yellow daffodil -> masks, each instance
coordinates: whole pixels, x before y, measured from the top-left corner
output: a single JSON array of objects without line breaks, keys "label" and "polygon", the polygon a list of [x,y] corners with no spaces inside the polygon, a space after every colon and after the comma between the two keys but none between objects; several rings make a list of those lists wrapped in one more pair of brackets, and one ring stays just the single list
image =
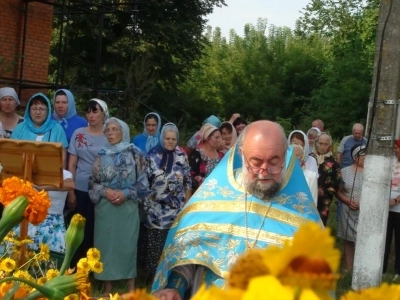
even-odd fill
[{"label": "yellow daffodil", "polygon": [[93,272],[97,273],[101,273],[103,270],[103,263],[102,263],[98,261],[92,261],[90,260],[89,262],[90,268]]},{"label": "yellow daffodil", "polygon": [[7,273],[11,272],[15,269],[16,265],[16,263],[13,259],[9,258],[4,258],[6,259],[2,260],[0,266],[1,270],[2,270]]},{"label": "yellow daffodil", "polygon": [[59,275],[59,271],[55,269],[50,269],[46,272],[46,276],[47,280],[50,280],[58,276]]},{"label": "yellow daffodil", "polygon": [[352,291],[348,292],[339,299],[341,300],[396,300],[400,300],[400,285],[395,284],[391,285],[385,283],[378,287],[374,287],[366,289],[356,292]]},{"label": "yellow daffodil", "polygon": [[68,268],[72,258],[80,244],[82,243],[84,235],[84,231],[86,219],[79,214],[75,214],[72,218],[69,226],[66,232],[65,239],[66,245],[66,249],[63,263],[60,269],[60,273],[63,275]]},{"label": "yellow daffodil", "polygon": [[100,259],[100,251],[98,249],[94,248],[90,248],[87,253],[87,257],[89,261],[90,260],[99,261]]},{"label": "yellow daffodil", "polygon": [[240,300],[242,299],[243,291],[239,289],[233,288],[228,289],[224,290],[219,288],[215,286],[213,286],[207,289],[204,284],[191,299],[192,300]]},{"label": "yellow daffodil", "polygon": [[87,258],[81,258],[78,262],[77,266],[78,270],[80,270],[84,271],[89,272],[91,267],[90,266],[89,262]]}]

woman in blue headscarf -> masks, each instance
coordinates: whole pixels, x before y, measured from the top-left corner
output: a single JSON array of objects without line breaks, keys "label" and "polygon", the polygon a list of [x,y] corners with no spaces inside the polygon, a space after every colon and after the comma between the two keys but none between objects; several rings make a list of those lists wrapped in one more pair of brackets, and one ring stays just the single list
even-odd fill
[{"label": "woman in blue headscarf", "polygon": [[132,139],[132,143],[136,146],[146,155],[149,151],[160,143],[160,138],[161,118],[157,113],[151,112],[145,116],[144,123],[145,127],[143,133],[136,136]]},{"label": "woman in blue headscarf", "polygon": [[68,146],[67,138],[63,129],[56,121],[51,119],[51,104],[49,99],[42,93],[37,93],[32,96],[28,102],[24,117],[24,121],[16,126],[10,137],[12,139],[33,141],[54,142],[62,143],[64,160],[66,156],[66,149]]},{"label": "woman in blue headscarf", "polygon": [[56,91],[53,103],[54,105],[54,111],[52,115],[52,119],[56,120],[63,128],[65,132],[67,140],[69,144],[72,135],[76,129],[88,126],[88,122],[77,114],[74,96],[69,90],[65,89],[60,89]]},{"label": "woman in blue headscarf", "polygon": [[104,265],[104,272],[95,275],[96,279],[105,281],[104,293],[109,294],[112,290],[112,281],[126,279],[128,280],[128,288],[130,292],[134,292],[134,280],[137,274],[136,264],[137,242],[139,231],[139,217],[138,202],[147,195],[148,183],[145,158],[139,149],[130,143],[129,129],[126,123],[116,118],[109,118],[104,125],[104,131],[108,144],[100,150],[94,162],[92,170],[92,176],[89,183],[89,198],[95,203],[95,215],[94,246],[101,251],[101,260]]},{"label": "woman in blue headscarf", "polygon": [[147,168],[147,173],[149,182],[150,194],[144,202],[145,218],[144,225],[141,227],[139,247],[143,247],[143,251],[138,252],[144,256],[140,260],[147,273],[147,280],[152,281],[163,249],[168,232],[178,214],[192,195],[192,181],[188,159],[185,153],[178,148],[179,133],[178,128],[172,123],[168,123],[163,126],[161,134],[160,144],[152,149],[148,154],[146,158]]}]

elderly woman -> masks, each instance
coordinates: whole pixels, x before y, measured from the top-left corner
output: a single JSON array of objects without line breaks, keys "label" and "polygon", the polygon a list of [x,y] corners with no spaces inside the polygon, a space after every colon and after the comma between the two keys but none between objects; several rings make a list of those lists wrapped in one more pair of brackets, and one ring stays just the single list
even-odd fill
[{"label": "elderly woman", "polygon": [[304,154],[301,163],[302,168],[305,169],[309,170],[318,174],[318,167],[315,158],[309,155],[309,142],[306,134],[303,132],[299,130],[294,130],[289,134],[288,141],[289,145],[296,144],[300,145],[303,149]]},{"label": "elderly woman", "polygon": [[237,135],[235,127],[229,122],[223,122],[220,127],[219,129],[221,133],[222,141],[222,148],[220,151],[224,153],[228,152],[233,145],[235,145],[237,139]]},{"label": "elderly woman", "polygon": [[324,225],[326,226],[329,215],[330,206],[334,195],[337,192],[342,179],[339,165],[333,156],[331,149],[332,145],[332,138],[326,133],[322,133],[315,141],[315,147],[312,155],[316,158],[318,165],[318,203],[317,207]]},{"label": "elderly woman", "polygon": [[74,96],[69,90],[61,89],[56,91],[54,98],[54,111],[52,115],[52,118],[58,121],[58,122],[63,128],[66,134],[67,140],[69,144],[71,137],[75,130],[82,127],[87,127],[88,123],[85,119],[77,115]]},{"label": "elderly woman", "polygon": [[219,162],[223,156],[223,153],[218,151],[219,147],[221,143],[221,134],[218,128],[210,124],[203,125],[198,134],[198,145],[196,150],[191,152],[189,159],[189,164],[191,168],[192,184],[194,192],[198,188],[207,176],[209,175]]},{"label": "elderly woman", "polygon": [[395,275],[393,280],[397,280],[400,275],[400,204],[399,206],[400,200],[400,138],[395,141],[394,149],[395,159],[393,162],[392,172],[391,187],[391,191],[389,201],[389,210],[387,226],[386,240],[383,269],[383,272],[386,273],[388,267],[388,263],[391,247],[393,235],[394,234],[395,251],[394,252],[395,257],[394,264],[394,271]]},{"label": "elderly woman", "polygon": [[320,129],[316,127],[311,127],[307,132],[307,136],[309,143],[309,154],[311,154],[313,152],[316,138],[321,134],[321,133]]},{"label": "elderly woman", "polygon": [[100,250],[104,267],[104,272],[95,275],[96,279],[105,281],[105,293],[109,294],[112,290],[112,281],[124,279],[128,279],[128,285],[129,291],[134,292],[134,282],[137,272],[136,268],[137,242],[139,230],[139,215],[138,204],[139,200],[147,195],[148,183],[145,158],[139,149],[130,143],[129,130],[127,124],[117,118],[109,118],[104,125],[104,130],[108,143],[105,147],[101,149],[95,159],[89,186],[90,199],[95,203],[95,223],[94,246]]},{"label": "elderly woman", "polygon": [[186,154],[177,147],[179,136],[178,128],[173,123],[168,123],[163,126],[161,133],[161,143],[150,151],[147,156],[147,172],[150,190],[150,195],[146,200],[144,204],[146,215],[146,220],[144,224],[143,232],[141,232],[141,240],[142,246],[147,249],[146,254],[142,262],[147,272],[148,279],[153,279],[159,259],[161,255],[169,229],[178,214],[192,195],[192,182],[188,160]]},{"label": "elderly woman", "polygon": [[88,122],[88,126],[77,129],[73,134],[68,149],[69,156],[68,163],[68,169],[73,175],[75,182],[75,191],[68,193],[68,208],[80,214],[86,218],[84,240],[78,248],[70,265],[75,266],[79,259],[85,257],[88,249],[93,247],[94,217],[94,206],[89,197],[88,190],[89,178],[92,174],[92,168],[94,160],[100,149],[108,144],[103,131],[103,125],[109,116],[107,104],[102,100],[94,98],[88,101],[85,109]]},{"label": "elderly woman", "polygon": [[346,272],[352,270],[354,261],[355,244],[356,238],[359,213],[359,206],[361,198],[361,193],[363,178],[363,174],[365,155],[365,146],[356,145],[351,148],[351,153],[354,161],[353,165],[341,169],[342,182],[337,193],[338,199],[343,203],[339,207],[340,211],[339,215],[337,236],[344,240],[344,247],[345,269]]},{"label": "elderly woman", "polygon": [[14,139],[44,142],[55,142],[62,143],[64,155],[64,160],[66,157],[66,149],[68,144],[64,130],[57,122],[51,119],[51,104],[49,99],[42,93],[38,93],[33,95],[28,102],[24,117],[24,122],[18,124],[15,128],[10,137],[10,138]]},{"label": "elderly woman", "polygon": [[9,87],[0,88],[0,121],[2,125],[4,133],[4,138],[9,138],[13,131],[16,126],[24,120],[21,116],[16,113],[16,109],[20,104],[19,98],[16,92],[13,88]]},{"label": "elderly woman", "polygon": [[145,127],[143,133],[136,136],[132,139],[132,143],[136,146],[146,155],[153,147],[157,146],[160,142],[160,137],[161,119],[159,115],[155,112],[151,112],[145,116],[144,123]]},{"label": "elderly woman", "polygon": [[313,198],[315,205],[317,205],[318,197],[318,173],[312,171],[305,168],[305,166],[304,162],[305,156],[308,156],[305,152],[302,146],[298,144],[290,144],[293,148],[294,153],[296,156],[303,170],[303,173],[305,177]]}]

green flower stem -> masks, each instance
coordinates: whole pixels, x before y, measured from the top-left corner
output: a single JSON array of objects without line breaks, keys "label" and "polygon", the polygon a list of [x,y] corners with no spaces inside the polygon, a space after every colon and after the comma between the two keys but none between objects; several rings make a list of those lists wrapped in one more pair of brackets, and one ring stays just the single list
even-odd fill
[{"label": "green flower stem", "polygon": [[0,242],[2,242],[9,232],[17,225],[23,220],[23,216],[26,208],[28,207],[29,203],[28,199],[24,196],[19,196],[4,208],[3,215],[0,221]]}]

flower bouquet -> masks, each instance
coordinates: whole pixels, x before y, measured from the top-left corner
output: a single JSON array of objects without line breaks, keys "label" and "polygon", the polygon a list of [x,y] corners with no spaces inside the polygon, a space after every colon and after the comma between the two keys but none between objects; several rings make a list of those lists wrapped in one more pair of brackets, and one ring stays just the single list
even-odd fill
[{"label": "flower bouquet", "polygon": [[[0,241],[3,247],[3,251],[0,260],[0,298],[4,300],[24,299],[28,300],[41,299],[63,300],[68,299],[89,299],[91,287],[88,278],[89,271],[101,272],[103,267],[100,261],[100,252],[96,249],[89,249],[88,257],[80,260],[76,270],[68,268],[73,255],[83,239],[85,219],[78,214],[74,215],[66,234],[66,250],[64,260],[60,270],[53,268],[45,270],[41,269],[42,263],[50,260],[49,249],[47,245],[40,245],[37,252],[26,249],[26,245],[33,242],[26,235],[26,230],[21,230],[21,237],[15,238],[12,232],[13,228],[23,222],[28,221],[36,226],[44,221],[47,215],[47,211],[50,206],[50,200],[46,192],[35,190],[30,182],[25,182],[15,176],[4,180],[0,189],[0,202],[5,206],[0,223]],[[37,272],[32,272],[33,268]]]}]

